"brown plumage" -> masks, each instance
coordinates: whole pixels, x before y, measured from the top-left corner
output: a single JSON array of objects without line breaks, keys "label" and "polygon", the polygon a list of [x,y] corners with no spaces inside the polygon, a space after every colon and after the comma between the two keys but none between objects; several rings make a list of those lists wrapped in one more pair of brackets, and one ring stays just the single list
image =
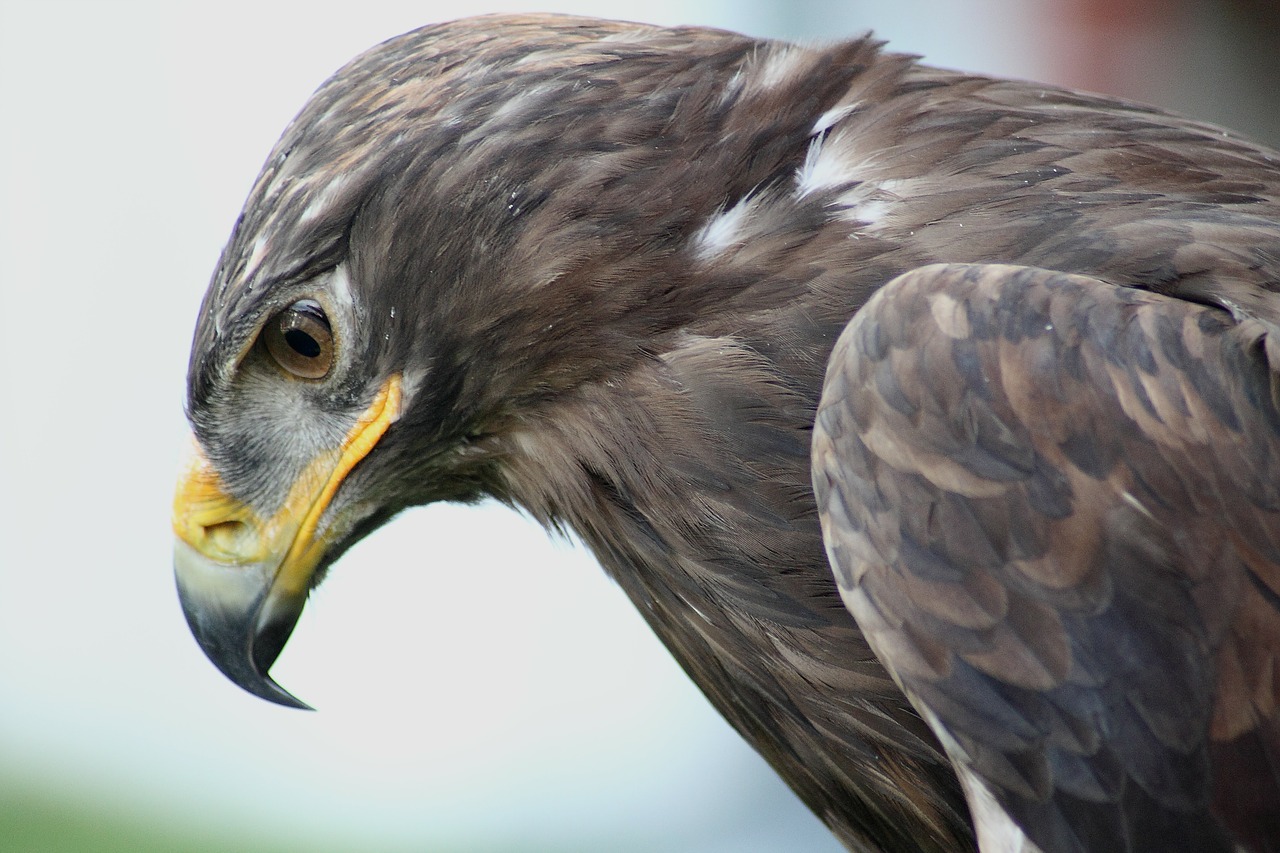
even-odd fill
[{"label": "brown plumage", "polygon": [[[494,496],[581,536],[710,700],[853,851],[958,851],[974,844],[959,768],[987,850],[1026,840],[1046,851],[1199,849],[1280,850],[1276,651],[1280,650],[1280,540],[1273,330],[1280,304],[1280,175],[1272,153],[1208,126],[1115,100],[931,69],[865,40],[811,49],[714,31],[538,17],[473,19],[415,31],[365,53],[327,82],[286,131],[250,195],[200,312],[190,365],[188,409],[200,451],[175,504],[179,588],[196,638],[224,672],[259,696],[295,702],[266,676],[311,587],[344,549],[407,505]],[[831,364],[810,473],[810,444],[829,354],[853,317]],[[832,561],[827,561],[812,484],[816,482]]]}]

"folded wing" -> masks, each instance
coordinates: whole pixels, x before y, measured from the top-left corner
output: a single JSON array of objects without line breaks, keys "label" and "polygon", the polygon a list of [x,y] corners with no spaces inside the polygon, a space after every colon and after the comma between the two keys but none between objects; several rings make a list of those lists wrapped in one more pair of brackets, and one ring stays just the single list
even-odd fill
[{"label": "folded wing", "polygon": [[814,438],[814,475],[827,547],[844,600],[879,655],[939,736],[962,778],[984,849],[1057,851],[1280,850],[1280,429],[1276,373],[1267,356],[1268,319],[1048,270],[999,265],[937,265],[909,272],[883,288],[850,323],[832,355]]}]

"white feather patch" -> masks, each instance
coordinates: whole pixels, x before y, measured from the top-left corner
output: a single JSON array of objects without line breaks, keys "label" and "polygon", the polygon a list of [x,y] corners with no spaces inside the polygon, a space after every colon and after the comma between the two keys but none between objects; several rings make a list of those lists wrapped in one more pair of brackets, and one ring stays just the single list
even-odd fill
[{"label": "white feather patch", "polygon": [[327,287],[335,303],[335,306],[344,311],[354,313],[355,309],[355,301],[352,289],[348,265],[344,262],[335,267],[329,275]]},{"label": "white feather patch", "polygon": [[[797,192],[801,198],[817,191],[855,184],[866,186],[879,187],[880,183],[876,180],[875,165],[871,158],[851,156],[842,133],[836,132],[825,136],[818,136],[812,139],[804,162],[796,174]],[[868,194],[869,190],[854,188],[853,192]]]},{"label": "white feather patch", "polygon": [[249,257],[246,262],[245,270],[242,276],[245,281],[251,281],[267,252],[268,239],[265,233],[259,233],[252,244]]},{"label": "white feather patch", "polygon": [[330,207],[350,181],[350,174],[345,172],[339,174],[315,194],[301,214],[299,220],[299,224],[305,224],[323,215]]},{"label": "white feather patch", "polygon": [[743,72],[739,69],[729,80],[722,92],[719,101],[721,106],[729,103],[737,99],[741,94],[745,80]]},{"label": "white feather patch", "polygon": [[800,71],[805,65],[807,50],[796,45],[777,45],[768,48],[755,69],[751,80],[752,88],[759,90],[766,90],[779,86]]},{"label": "white feather patch", "polygon": [[998,802],[986,783],[970,768],[967,755],[932,711],[913,702],[922,711],[922,716],[937,736],[959,777],[972,816],[981,853],[1043,853],[1042,849],[1032,842]]},{"label": "white feather patch", "polygon": [[712,216],[698,231],[694,238],[693,251],[698,261],[706,262],[743,243],[746,238],[744,229],[753,201],[753,197],[745,197],[731,207]]},{"label": "white feather patch", "polygon": [[858,107],[858,103],[854,102],[833,107],[822,114],[817,120],[811,130],[811,135],[816,136],[824,133],[845,118]]},{"label": "white feather patch", "polygon": [[967,767],[956,765],[974,821],[979,847],[982,853],[1042,853],[1041,848],[1034,844],[998,803],[988,787]]},{"label": "white feather patch", "polygon": [[864,182],[841,196],[837,203],[843,207],[841,218],[862,223],[865,231],[874,231],[886,225],[888,218],[892,213],[897,202],[906,197],[910,190],[908,181],[896,179]]}]

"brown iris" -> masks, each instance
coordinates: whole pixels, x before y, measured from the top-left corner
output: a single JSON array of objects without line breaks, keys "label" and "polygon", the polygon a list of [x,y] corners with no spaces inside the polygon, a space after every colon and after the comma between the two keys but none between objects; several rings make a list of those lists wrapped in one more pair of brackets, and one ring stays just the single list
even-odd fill
[{"label": "brown iris", "polygon": [[319,379],[327,374],[333,362],[333,336],[327,316],[318,302],[303,298],[272,317],[261,333],[268,353],[285,371],[300,378]]}]

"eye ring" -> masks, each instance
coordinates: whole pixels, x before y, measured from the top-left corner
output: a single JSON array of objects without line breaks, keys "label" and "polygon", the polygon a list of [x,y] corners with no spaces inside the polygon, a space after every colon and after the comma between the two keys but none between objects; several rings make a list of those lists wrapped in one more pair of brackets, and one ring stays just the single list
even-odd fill
[{"label": "eye ring", "polygon": [[295,377],[314,380],[323,378],[331,369],[334,356],[333,334],[328,318],[320,304],[312,299],[301,299],[272,317],[263,329],[261,335],[267,352],[282,369]]}]

